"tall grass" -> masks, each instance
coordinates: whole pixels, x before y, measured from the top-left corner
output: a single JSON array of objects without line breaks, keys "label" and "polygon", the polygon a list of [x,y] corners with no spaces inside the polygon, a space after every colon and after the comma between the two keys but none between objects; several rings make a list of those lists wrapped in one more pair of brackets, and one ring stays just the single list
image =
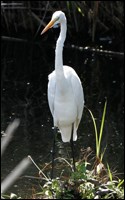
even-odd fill
[{"label": "tall grass", "polygon": [[104,155],[105,150],[105,148],[103,152],[100,152],[101,147],[101,143],[103,132],[105,119],[107,104],[107,99],[105,102],[102,116],[100,129],[98,133],[97,126],[97,125],[93,114],[90,109],[87,108],[91,116],[93,122],[95,134],[96,142],[96,158],[100,160],[101,162]]},{"label": "tall grass", "polygon": [[[34,39],[34,35],[39,35],[39,25],[44,25],[45,21],[51,18],[52,13],[56,10],[61,10],[65,12],[67,16],[70,25],[68,28],[71,38],[72,34],[73,29],[77,32],[83,32],[88,28],[87,32],[94,42],[95,38],[99,31],[100,31],[102,35],[110,30],[111,26],[113,31],[115,28],[117,35],[122,33],[124,26],[124,2],[120,1],[113,1],[108,2],[102,1],[103,2],[97,1],[90,2],[88,1],[24,1],[16,2],[18,1],[6,2],[1,1],[1,17],[2,35],[5,36],[6,34],[13,37],[13,33],[21,35],[21,31],[23,39],[25,31],[27,34],[28,29],[30,33]],[[88,27],[84,24],[88,23]]]}]

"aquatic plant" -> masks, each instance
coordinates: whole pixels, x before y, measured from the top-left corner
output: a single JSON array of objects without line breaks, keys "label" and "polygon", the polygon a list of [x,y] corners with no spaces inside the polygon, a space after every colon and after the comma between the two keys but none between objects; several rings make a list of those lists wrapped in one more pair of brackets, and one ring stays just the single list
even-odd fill
[{"label": "aquatic plant", "polygon": [[94,177],[92,171],[87,169],[87,167],[85,163],[81,163],[77,165],[78,172],[72,172],[68,179],[63,179],[58,177],[49,181],[47,181],[42,187],[40,184],[40,192],[34,194],[35,199],[39,198],[44,199],[108,199],[112,198],[117,199],[124,199],[124,194],[123,183],[124,181],[119,179],[117,180],[108,181],[104,183],[102,181],[103,179],[101,178],[97,180],[95,176]]}]

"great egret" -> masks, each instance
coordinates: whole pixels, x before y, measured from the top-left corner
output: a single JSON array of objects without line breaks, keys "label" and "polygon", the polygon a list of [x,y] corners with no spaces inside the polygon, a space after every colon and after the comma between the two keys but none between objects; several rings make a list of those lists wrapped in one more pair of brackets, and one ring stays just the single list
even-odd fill
[{"label": "great egret", "polygon": [[[71,142],[71,146],[73,159],[74,171],[75,169],[75,165],[73,147],[73,141],[77,141],[77,131],[82,115],[84,104],[84,97],[83,90],[80,79],[79,78],[74,69],[68,66],[63,66],[63,47],[66,36],[67,26],[67,22],[65,14],[61,11],[56,11],[52,16],[51,20],[43,30],[41,34],[45,33],[47,30],[58,24],[60,25],[60,34],[56,44],[55,55],[55,70],[49,75],[48,90],[48,100],[51,113],[53,117],[53,121],[55,129],[56,131],[56,127],[58,127],[61,133],[61,137],[63,142]],[[53,175],[54,156],[55,150],[54,151],[55,146],[55,140],[54,138],[53,151],[52,172],[52,177]]]}]

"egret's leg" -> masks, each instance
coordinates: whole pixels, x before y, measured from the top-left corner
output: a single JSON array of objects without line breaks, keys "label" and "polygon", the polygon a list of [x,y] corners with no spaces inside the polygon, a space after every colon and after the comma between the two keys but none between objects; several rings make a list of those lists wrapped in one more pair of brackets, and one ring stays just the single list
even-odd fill
[{"label": "egret's leg", "polygon": [[73,135],[73,125],[72,123],[72,127],[71,140],[70,141],[72,154],[73,162],[73,169],[75,172],[76,168],[75,165],[74,152],[74,148]]},{"label": "egret's leg", "polygon": [[55,155],[55,147],[56,139],[57,129],[58,128],[54,127],[53,141],[53,145],[52,154],[52,166],[51,175],[51,179],[53,179],[54,163]]}]

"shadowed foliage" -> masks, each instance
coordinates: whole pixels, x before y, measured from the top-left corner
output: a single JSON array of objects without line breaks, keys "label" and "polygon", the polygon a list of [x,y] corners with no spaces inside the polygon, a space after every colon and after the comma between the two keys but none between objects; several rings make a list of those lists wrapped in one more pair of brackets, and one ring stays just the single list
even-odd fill
[{"label": "shadowed foliage", "polygon": [[[79,33],[79,37],[89,37],[94,42],[98,35],[103,36],[108,35],[112,35],[112,31],[114,35],[121,40],[121,35],[123,38],[123,32],[124,24],[123,20],[124,16],[124,2],[122,1],[63,1],[12,1],[6,2],[8,1],[1,1],[1,16],[2,36],[6,36],[13,37],[18,33],[18,37],[22,39],[22,38],[26,38],[28,33],[30,32],[31,39],[39,36],[41,30],[51,18],[52,14],[55,10],[62,10],[66,14],[68,21],[68,35],[72,38],[75,34]],[[71,32],[74,31],[74,34]]]}]

